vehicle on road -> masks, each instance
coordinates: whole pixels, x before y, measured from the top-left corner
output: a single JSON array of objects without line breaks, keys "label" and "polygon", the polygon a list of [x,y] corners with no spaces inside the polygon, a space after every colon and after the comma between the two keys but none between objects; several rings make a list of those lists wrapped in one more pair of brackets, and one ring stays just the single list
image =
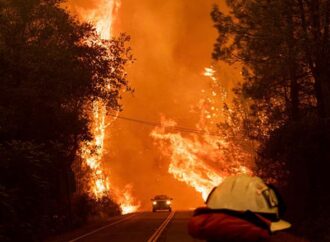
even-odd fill
[{"label": "vehicle on road", "polygon": [[152,211],[155,212],[158,210],[165,210],[172,211],[172,207],[171,207],[173,199],[169,197],[166,195],[156,195],[155,197],[151,199],[152,203]]}]

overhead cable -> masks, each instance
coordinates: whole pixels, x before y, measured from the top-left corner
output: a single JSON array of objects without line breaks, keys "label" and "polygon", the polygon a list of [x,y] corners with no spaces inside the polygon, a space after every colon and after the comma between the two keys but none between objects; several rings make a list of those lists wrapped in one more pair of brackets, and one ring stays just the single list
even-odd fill
[{"label": "overhead cable", "polygon": [[[219,136],[218,134],[210,132],[203,130],[201,130],[189,128],[177,126],[173,126],[171,127],[167,127],[174,130],[188,133],[192,133],[200,135]],[[118,114],[118,116],[110,114],[108,115],[116,118],[128,121],[142,124],[155,127],[158,127],[162,125],[160,122],[147,121],[145,120],[137,119],[129,117],[119,116]]]}]

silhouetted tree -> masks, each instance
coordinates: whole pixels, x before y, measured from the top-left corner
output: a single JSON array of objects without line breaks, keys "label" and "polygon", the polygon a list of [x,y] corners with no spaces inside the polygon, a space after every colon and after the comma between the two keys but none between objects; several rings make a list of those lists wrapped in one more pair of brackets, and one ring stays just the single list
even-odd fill
[{"label": "silhouetted tree", "polygon": [[330,156],[329,148],[330,130],[330,104],[329,100],[330,94],[329,68],[330,52],[329,26],[330,2],[325,0],[308,1],[304,0],[232,0],[227,2],[230,9],[230,14],[223,14],[216,5],[212,12],[212,17],[219,34],[213,53],[213,59],[232,63],[238,62],[243,66],[242,71],[244,82],[240,88],[240,92],[250,104],[250,113],[245,122],[244,127],[249,138],[257,140],[260,145],[257,151],[256,163],[258,167],[257,174],[268,177],[273,175],[277,177],[278,173],[274,174],[273,170],[281,168],[283,173],[289,172],[287,178],[286,194],[290,201],[292,214],[298,223],[302,221],[318,221],[320,227],[316,230],[317,226],[304,226],[304,230],[315,240],[324,241],[329,223],[329,219],[322,215],[329,211],[325,208],[330,200],[329,195],[325,192],[328,182],[328,176]]},{"label": "silhouetted tree", "polygon": [[0,208],[1,214],[0,241],[39,241],[61,220],[64,225],[70,223],[70,200],[75,188],[75,179],[70,167],[77,154],[77,149],[82,141],[90,139],[88,128],[88,104],[97,99],[102,99],[109,109],[119,109],[120,90],[128,87],[124,66],[131,57],[125,43],[129,38],[124,35],[110,41],[101,41],[93,27],[89,24],[81,23],[60,8],[61,0],[10,0],[0,2],[0,147]]}]

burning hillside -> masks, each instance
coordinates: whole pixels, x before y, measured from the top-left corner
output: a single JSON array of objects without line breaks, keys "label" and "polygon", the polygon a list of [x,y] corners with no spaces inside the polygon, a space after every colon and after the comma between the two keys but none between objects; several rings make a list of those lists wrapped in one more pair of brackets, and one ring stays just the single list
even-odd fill
[{"label": "burning hillside", "polygon": [[[201,99],[197,108],[200,114],[200,119],[195,129],[187,129],[177,128],[177,124],[175,121],[162,117],[160,126],[155,128],[150,135],[154,138],[156,144],[163,155],[169,158],[170,161],[168,171],[171,174],[178,180],[186,183],[191,186],[202,195],[204,201],[212,188],[220,184],[224,177],[236,174],[244,174],[251,173],[250,169],[244,165],[250,161],[251,157],[240,149],[231,149],[237,144],[232,144],[226,137],[222,136],[223,132],[211,132],[212,128],[214,129],[216,123],[220,121],[224,113],[219,107],[224,104],[227,95],[225,90],[219,83],[212,68],[206,68],[204,75],[211,78],[212,82],[210,93],[205,90],[201,90],[205,95],[205,99]],[[241,160],[229,159],[227,152],[229,148],[235,157],[242,156]],[[185,135],[182,133],[191,133]],[[245,161],[243,165],[242,159]]]}]

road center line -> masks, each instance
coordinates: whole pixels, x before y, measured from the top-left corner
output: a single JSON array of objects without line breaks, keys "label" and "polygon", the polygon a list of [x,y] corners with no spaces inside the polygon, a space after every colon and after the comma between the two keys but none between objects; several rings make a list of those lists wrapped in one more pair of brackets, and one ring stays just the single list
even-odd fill
[{"label": "road center line", "polygon": [[149,239],[148,242],[156,242],[159,238],[166,227],[173,217],[175,213],[176,212],[171,212],[169,215],[160,226],[155,232]]},{"label": "road center line", "polygon": [[74,239],[69,241],[70,242],[74,242],[91,235],[96,233],[109,227],[123,222],[130,219],[138,214],[135,214],[137,213],[130,215],[118,220],[106,225],[99,228],[83,235]]}]

